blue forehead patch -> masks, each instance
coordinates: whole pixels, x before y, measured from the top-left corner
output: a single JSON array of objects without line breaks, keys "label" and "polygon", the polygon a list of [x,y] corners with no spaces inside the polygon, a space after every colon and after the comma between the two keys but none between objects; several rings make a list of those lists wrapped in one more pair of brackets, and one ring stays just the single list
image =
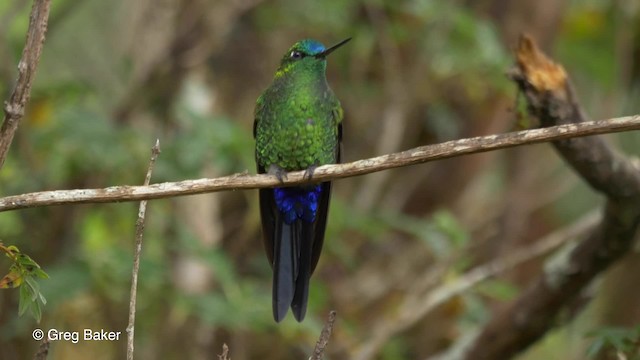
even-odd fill
[{"label": "blue forehead patch", "polygon": [[325,46],[321,43],[315,40],[311,39],[305,39],[300,42],[300,45],[305,52],[311,55],[315,55],[320,53],[326,50]]}]

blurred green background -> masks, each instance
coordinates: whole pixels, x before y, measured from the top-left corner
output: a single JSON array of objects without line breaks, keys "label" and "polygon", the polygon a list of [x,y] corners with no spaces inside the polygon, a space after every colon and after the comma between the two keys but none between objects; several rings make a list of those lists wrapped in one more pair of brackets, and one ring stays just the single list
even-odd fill
[{"label": "blurred green background", "polygon": [[[143,183],[152,144],[159,138],[162,150],[151,182],[220,176],[243,171],[254,172],[252,128],[255,98],[267,87],[283,53],[294,41],[311,36],[329,45],[351,35],[353,40],[329,58],[328,80],[345,108],[343,160],[350,161],[458,138],[511,131],[519,128],[515,87],[504,74],[513,64],[511,53],[520,32],[526,32],[568,70],[584,108],[594,120],[640,113],[640,3],[633,0],[438,1],[434,0],[319,1],[111,0],[54,0],[49,29],[31,100],[0,176],[1,196],[44,190],[90,188]],[[338,320],[326,354],[329,359],[427,359],[457,346],[541,272],[545,259],[537,258],[453,297],[431,311],[417,312],[434,289],[454,282],[477,265],[501,259],[551,233],[560,232],[599,208],[603,200],[570,171],[547,143],[437,162],[336,181],[323,255],[312,281],[307,319],[300,325],[290,316],[277,325],[271,316],[271,271],[262,248],[256,191],[234,191],[149,202],[139,282],[136,334],[136,359],[216,359],[224,342],[230,346],[232,359],[301,359],[309,356],[330,308],[338,311]],[[52,342],[49,359],[119,359],[125,357],[127,317],[137,203],[49,207],[0,213],[0,240],[17,246],[43,266],[52,278],[39,281],[48,300],[40,325],[28,316],[18,317],[18,290],[0,290],[0,359],[31,359],[39,344],[30,337],[34,328],[80,331],[85,328],[124,332],[119,342]],[[605,326],[631,326],[640,322],[640,255],[634,252],[608,271],[590,290],[591,301],[580,315],[568,314],[559,327],[522,355],[520,359],[584,359],[593,340],[585,334]],[[12,88],[28,22],[30,0],[0,1],[0,96],[6,100]],[[640,154],[640,133],[606,136],[626,152]],[[10,263],[0,259],[2,275]]]}]

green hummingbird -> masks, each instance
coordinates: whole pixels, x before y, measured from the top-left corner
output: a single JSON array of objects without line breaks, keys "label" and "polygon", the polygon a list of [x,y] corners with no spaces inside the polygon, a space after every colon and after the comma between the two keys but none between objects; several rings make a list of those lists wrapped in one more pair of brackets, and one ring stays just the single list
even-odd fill
[{"label": "green hummingbird", "polygon": [[[326,59],[329,54],[350,40],[349,38],[327,49],[317,40],[306,39],[295,43],[284,55],[272,83],[257,100],[253,133],[256,141],[255,156],[258,173],[267,173],[275,175],[282,181],[287,172],[305,170],[305,176],[311,180],[316,166],[340,162],[343,111],[339,101],[326,81]],[[302,322],[306,312],[310,277],[318,262],[324,238],[331,190],[331,182],[258,190],[265,249],[274,272],[272,295],[274,319],[278,322],[282,321],[290,306],[296,319]]]}]

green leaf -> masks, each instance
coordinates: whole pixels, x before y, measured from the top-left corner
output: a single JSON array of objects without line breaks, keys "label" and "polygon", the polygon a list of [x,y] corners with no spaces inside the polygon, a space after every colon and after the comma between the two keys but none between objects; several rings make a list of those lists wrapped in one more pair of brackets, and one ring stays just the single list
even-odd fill
[{"label": "green leaf", "polygon": [[506,281],[493,280],[489,280],[482,283],[478,286],[478,291],[482,294],[501,301],[507,301],[512,299],[518,294],[519,290],[516,286]]},{"label": "green leaf", "polygon": [[469,235],[462,225],[458,220],[451,212],[443,210],[439,210],[433,214],[433,221],[436,226],[438,230],[447,235],[451,241],[455,246],[460,247],[468,243],[469,239]]},{"label": "green leaf", "polygon": [[42,279],[48,279],[49,277],[49,275],[39,267],[33,270],[32,276],[35,276]]},{"label": "green leaf", "polygon": [[32,315],[38,323],[40,322],[42,315],[42,309],[41,305],[38,301],[34,301],[36,302],[31,303],[30,310],[32,311],[30,311]]},{"label": "green leaf", "polygon": [[25,280],[26,286],[27,284],[30,289],[31,294],[31,301],[36,301],[37,297],[37,296],[40,292],[40,288],[38,283],[37,283],[33,277],[29,276],[25,276]]},{"label": "green leaf", "polygon": [[42,305],[46,305],[47,301],[43,294],[41,293],[38,294],[39,300],[42,304]]},{"label": "green leaf", "polygon": [[28,271],[32,271],[31,267],[39,268],[39,266],[35,261],[25,254],[21,253],[17,255],[17,264],[20,266],[24,267]]},{"label": "green leaf", "polygon": [[18,312],[19,316],[22,316],[28,308],[31,303],[31,299],[32,295],[29,289],[31,289],[30,288],[26,286],[22,286],[21,285],[20,290],[19,310]]},{"label": "green leaf", "polygon": [[605,344],[605,341],[601,338],[597,338],[591,345],[588,349],[587,352],[587,357],[591,358],[595,358],[603,349]]},{"label": "green leaf", "polygon": [[593,344],[588,348],[587,355],[590,357],[598,356],[603,352],[611,351],[620,352],[631,356],[639,339],[638,328],[627,328],[605,327],[588,332],[585,336],[595,338]]}]

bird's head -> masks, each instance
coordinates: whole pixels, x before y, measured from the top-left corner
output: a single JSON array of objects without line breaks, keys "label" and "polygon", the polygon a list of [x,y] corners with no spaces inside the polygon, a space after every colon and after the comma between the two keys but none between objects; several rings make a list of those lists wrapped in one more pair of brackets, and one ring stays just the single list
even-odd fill
[{"label": "bird's head", "polygon": [[311,39],[307,39],[296,42],[285,54],[282,59],[280,65],[276,74],[276,78],[294,71],[300,71],[306,69],[310,70],[314,69],[324,72],[326,65],[326,57],[335,50],[349,41],[352,38],[348,38],[328,48],[318,41]]}]

